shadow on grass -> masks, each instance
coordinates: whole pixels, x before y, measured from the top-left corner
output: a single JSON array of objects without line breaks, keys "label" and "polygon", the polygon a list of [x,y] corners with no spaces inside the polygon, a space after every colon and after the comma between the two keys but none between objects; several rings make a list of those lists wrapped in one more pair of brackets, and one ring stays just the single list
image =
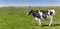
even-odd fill
[{"label": "shadow on grass", "polygon": [[[60,26],[60,24],[53,24],[55,25],[50,25],[53,26]],[[42,25],[43,27],[46,26],[50,26],[48,25]]]},{"label": "shadow on grass", "polygon": [[54,26],[60,26],[60,24],[54,24]]},{"label": "shadow on grass", "polygon": [[[50,25],[53,26],[60,26],[60,24],[53,24],[55,25]],[[46,25],[42,24],[42,27],[50,26],[48,25],[44,24]],[[35,26],[38,26],[36,23]],[[32,24],[32,26],[33,26],[33,25]]]}]

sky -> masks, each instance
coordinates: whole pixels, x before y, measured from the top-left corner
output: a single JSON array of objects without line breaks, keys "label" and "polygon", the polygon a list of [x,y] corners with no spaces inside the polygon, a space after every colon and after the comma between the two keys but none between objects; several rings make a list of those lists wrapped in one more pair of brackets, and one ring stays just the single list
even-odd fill
[{"label": "sky", "polygon": [[60,6],[60,0],[0,0],[0,7],[7,6]]}]

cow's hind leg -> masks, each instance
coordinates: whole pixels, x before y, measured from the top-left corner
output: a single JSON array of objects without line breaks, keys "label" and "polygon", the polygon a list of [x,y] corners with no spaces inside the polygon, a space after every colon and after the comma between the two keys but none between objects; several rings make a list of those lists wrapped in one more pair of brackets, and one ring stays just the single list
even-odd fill
[{"label": "cow's hind leg", "polygon": [[53,17],[51,17],[49,26],[54,25],[53,22]]},{"label": "cow's hind leg", "polygon": [[41,19],[38,19],[38,25],[41,26],[42,26],[41,21]]}]

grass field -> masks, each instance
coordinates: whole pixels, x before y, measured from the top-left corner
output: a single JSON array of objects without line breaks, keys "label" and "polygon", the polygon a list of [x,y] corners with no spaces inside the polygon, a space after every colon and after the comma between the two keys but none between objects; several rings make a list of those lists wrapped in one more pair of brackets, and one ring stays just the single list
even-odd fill
[{"label": "grass field", "polygon": [[[60,8],[53,8],[56,10],[56,14],[54,18],[54,25],[56,26],[50,26],[52,27],[47,26],[49,25],[49,20],[47,21],[48,20],[44,20],[42,21],[43,25],[42,27],[39,27],[37,23],[34,18],[35,17],[30,16],[26,16],[27,11],[28,13],[29,8],[0,8],[0,29],[60,29]],[[41,10],[39,9],[48,10],[52,8],[50,8],[31,8],[36,10],[38,9]],[[45,24],[45,22],[46,22],[46,23]]]}]

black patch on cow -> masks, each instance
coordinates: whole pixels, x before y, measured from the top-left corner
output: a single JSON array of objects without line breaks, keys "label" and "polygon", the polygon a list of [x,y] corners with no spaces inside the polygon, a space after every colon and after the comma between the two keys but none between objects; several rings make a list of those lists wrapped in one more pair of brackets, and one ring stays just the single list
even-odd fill
[{"label": "black patch on cow", "polygon": [[37,11],[33,11],[32,15],[35,17],[40,18],[41,18],[41,17],[38,10]]},{"label": "black patch on cow", "polygon": [[54,13],[50,11],[50,15],[52,15]]},{"label": "black patch on cow", "polygon": [[39,11],[43,13],[43,15],[48,15],[48,10],[41,10]]}]

